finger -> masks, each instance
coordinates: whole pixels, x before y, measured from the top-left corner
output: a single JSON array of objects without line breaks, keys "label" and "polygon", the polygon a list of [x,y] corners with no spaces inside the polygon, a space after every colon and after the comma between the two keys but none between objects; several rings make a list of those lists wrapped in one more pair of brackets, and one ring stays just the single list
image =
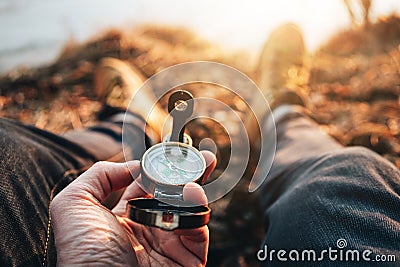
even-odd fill
[{"label": "finger", "polygon": [[175,230],[174,233],[180,236],[180,239],[184,247],[190,251],[198,257],[205,265],[207,257],[209,240],[209,231],[207,226],[204,226],[196,229],[184,230]]},{"label": "finger", "polygon": [[207,251],[208,245],[208,227],[201,227],[202,233],[206,234],[205,240],[201,242],[195,242],[187,240],[183,237],[179,236],[176,236],[175,232],[167,232],[161,229],[152,227],[147,227],[143,232],[143,237],[147,240],[151,247],[150,253],[155,252],[162,254],[166,256],[174,261],[180,265],[185,266],[197,266],[204,265],[206,260]]},{"label": "finger", "polygon": [[101,203],[112,192],[128,186],[138,175],[140,171],[140,165],[139,161],[131,161],[124,163],[97,162],[89,169],[68,186],[68,191],[76,195],[84,196],[88,194],[92,196]]},{"label": "finger", "polygon": [[183,236],[187,238],[187,240],[189,240],[195,242],[204,242],[208,240],[208,228],[207,226],[203,226],[198,228],[192,229],[178,229],[174,230],[174,233],[183,237]]},{"label": "finger", "polygon": [[113,213],[119,216],[123,216],[125,214],[126,210],[126,205],[128,201],[129,200],[133,198],[144,197],[150,197],[150,196],[147,192],[142,189],[141,184],[141,176],[139,175],[137,179],[131,184],[127,187],[121,198],[117,204],[113,209]]},{"label": "finger", "polygon": [[[207,225],[199,228],[193,229],[188,229],[174,230],[174,233],[180,236],[180,239],[182,243],[187,249],[193,253],[200,259],[204,261],[206,258],[208,246],[209,234]],[[201,186],[195,183],[188,183],[183,190],[183,200],[202,205],[207,205],[207,198],[203,189]]]},{"label": "finger", "polygon": [[217,162],[215,155],[211,152],[206,150],[201,151],[201,152],[206,162],[206,169],[203,175],[203,177],[201,183],[202,184],[203,184],[213,171],[215,169]]},{"label": "finger", "polygon": [[188,202],[201,205],[207,205],[208,201],[207,202],[207,198],[203,189],[199,184],[195,183],[192,182],[185,185],[183,189],[183,199]]}]

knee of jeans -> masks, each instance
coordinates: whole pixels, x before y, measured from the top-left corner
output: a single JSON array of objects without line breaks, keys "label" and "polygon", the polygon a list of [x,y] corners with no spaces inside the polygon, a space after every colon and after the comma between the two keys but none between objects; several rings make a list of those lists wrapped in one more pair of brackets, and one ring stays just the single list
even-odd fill
[{"label": "knee of jeans", "polygon": [[330,153],[322,158],[322,161],[318,162],[321,166],[316,166],[316,168],[320,167],[322,171],[327,171],[329,175],[333,173],[337,176],[344,176],[350,179],[361,179],[365,182],[367,181],[374,183],[382,179],[385,180],[390,180],[396,177],[398,177],[399,173],[397,168],[387,160],[371,150],[363,147],[348,147]]},{"label": "knee of jeans", "polygon": [[347,158],[351,158],[363,161],[367,160],[368,161],[379,158],[379,155],[377,154],[373,151],[367,148],[359,146],[354,146],[352,147],[345,147],[341,149],[339,149],[333,152],[330,156],[331,157],[337,157],[341,158],[345,157]]}]

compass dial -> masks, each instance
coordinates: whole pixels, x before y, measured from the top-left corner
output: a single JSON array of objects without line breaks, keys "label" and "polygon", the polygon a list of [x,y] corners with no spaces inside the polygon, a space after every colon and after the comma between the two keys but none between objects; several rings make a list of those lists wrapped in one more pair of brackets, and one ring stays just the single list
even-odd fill
[{"label": "compass dial", "polygon": [[176,185],[183,185],[190,182],[195,182],[203,175],[206,166],[204,158],[198,150],[190,146],[176,142],[167,142],[158,144],[152,147],[144,154],[142,162],[142,168],[146,176],[150,179],[159,184]]}]

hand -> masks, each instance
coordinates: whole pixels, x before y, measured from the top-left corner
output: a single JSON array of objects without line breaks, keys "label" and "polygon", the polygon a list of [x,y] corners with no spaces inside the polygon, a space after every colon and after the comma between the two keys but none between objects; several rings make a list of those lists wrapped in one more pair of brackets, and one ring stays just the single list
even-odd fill
[{"label": "hand", "polygon": [[[50,208],[57,253],[57,265],[62,266],[80,266],[84,265],[107,266],[172,266],[176,265],[191,266],[200,266],[206,264],[209,238],[208,227],[204,226],[196,229],[168,231],[135,223],[125,216],[125,212],[127,200],[137,197],[149,197],[140,187],[136,178],[140,179],[140,165],[138,161],[133,161],[126,163],[119,163],[99,162],[75,180],[55,197],[51,204]],[[201,187],[193,182],[184,187],[183,194],[185,200],[207,205],[207,199]],[[119,202],[112,211],[108,209],[101,204],[111,192],[118,190],[127,187]],[[208,167],[205,174],[207,177],[215,167],[215,156],[209,152],[202,152],[206,160]]]}]

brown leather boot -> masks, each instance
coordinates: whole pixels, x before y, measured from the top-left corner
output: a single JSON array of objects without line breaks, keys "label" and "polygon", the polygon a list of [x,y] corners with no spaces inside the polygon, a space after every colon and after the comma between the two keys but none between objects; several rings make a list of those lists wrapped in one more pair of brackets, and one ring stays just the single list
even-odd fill
[{"label": "brown leather boot", "polygon": [[[159,140],[164,125],[168,126],[171,123],[165,123],[169,115],[158,105],[153,106],[157,101],[154,96],[152,91],[147,90],[141,88],[146,79],[139,70],[127,62],[114,58],[107,57],[102,59],[95,71],[94,78],[95,91],[100,100],[106,105],[119,108],[123,110],[128,110],[133,113],[139,115],[145,119],[147,123],[158,136]],[[166,132],[169,132],[167,128]]]}]

